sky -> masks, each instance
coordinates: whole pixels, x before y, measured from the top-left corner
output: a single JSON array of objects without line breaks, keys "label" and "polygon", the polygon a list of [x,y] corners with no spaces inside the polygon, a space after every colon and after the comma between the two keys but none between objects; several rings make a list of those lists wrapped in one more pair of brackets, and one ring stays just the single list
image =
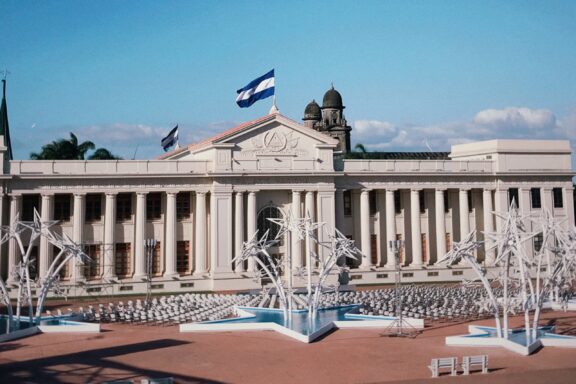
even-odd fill
[{"label": "sky", "polygon": [[240,108],[235,104],[236,90],[274,67],[276,76],[276,102],[281,114],[300,122],[306,105],[314,98],[319,104],[331,84],[342,94],[346,119],[352,127],[352,144],[361,143],[370,151],[449,151],[452,144],[500,138],[547,139],[570,139],[576,148],[576,1],[453,0],[391,1],[237,1],[56,0],[48,1],[0,0],[0,68],[8,70],[7,99],[14,158],[23,160],[49,142],[75,133],[81,141],[89,140],[126,159],[152,159],[163,153],[159,140],[177,124],[180,128],[180,146],[196,142],[236,125],[268,114],[272,99],[261,100],[249,108]]}]

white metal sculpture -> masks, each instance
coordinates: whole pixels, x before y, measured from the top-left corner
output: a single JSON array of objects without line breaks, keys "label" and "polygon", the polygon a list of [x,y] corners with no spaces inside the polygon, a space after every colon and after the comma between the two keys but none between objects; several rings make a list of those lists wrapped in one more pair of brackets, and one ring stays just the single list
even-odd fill
[{"label": "white metal sculpture", "polygon": [[[42,221],[38,212],[34,209],[34,220],[29,222],[16,219],[11,225],[0,227],[0,244],[13,240],[20,255],[20,260],[11,277],[17,289],[16,312],[14,313],[7,288],[4,282],[0,280],[0,288],[1,300],[7,307],[9,323],[13,324],[14,316],[19,319],[24,305],[28,306],[28,315],[30,323],[39,321],[43,310],[45,301],[51,291],[61,293],[59,287],[60,272],[66,265],[72,261],[74,265],[82,264],[89,259],[80,246],[70,239],[68,235],[61,236],[51,229],[58,221]],[[31,256],[33,247],[40,237],[45,237],[49,243],[59,250],[47,268],[45,275],[40,276],[36,280],[31,279],[30,268],[34,261]],[[32,290],[33,285],[37,288],[38,294],[34,297]],[[24,245],[23,237],[29,239],[28,244]],[[36,305],[34,311],[34,300]]]},{"label": "white metal sculpture", "polygon": [[[514,200],[506,213],[493,212],[501,220],[502,224],[500,231],[484,234],[492,242],[492,247],[496,252],[495,266],[496,275],[490,279],[485,268],[480,265],[473,252],[483,243],[474,239],[474,231],[465,236],[461,242],[455,242],[452,249],[439,263],[453,263],[463,258],[473,269],[482,283],[488,296],[491,309],[495,319],[497,337],[509,338],[508,314],[522,311],[524,315],[524,328],[527,346],[539,338],[538,325],[544,301],[549,298],[554,290],[571,285],[576,278],[576,229],[555,218],[545,208],[540,216],[520,215]],[[541,235],[542,243],[540,249],[534,249],[526,243],[538,235]],[[498,298],[493,291],[497,286],[502,292],[502,297]]]},{"label": "white metal sculpture", "polygon": [[[323,244],[318,240],[317,231],[323,229],[323,223],[314,223],[308,214],[306,218],[293,218],[289,213],[282,218],[278,219],[267,219],[280,227],[275,239],[268,240],[268,230],[259,240],[257,230],[249,241],[244,242],[240,256],[233,260],[233,262],[246,260],[252,257],[259,266],[259,273],[269,278],[276,289],[280,302],[280,306],[285,315],[285,319],[289,320],[291,316],[286,316],[292,311],[293,279],[295,274],[301,276],[306,274],[307,288],[307,307],[310,319],[314,318],[318,310],[321,297],[324,292],[334,291],[336,287],[327,285],[326,282],[329,275],[336,269],[343,270],[345,266],[338,266],[339,261],[346,258],[355,259],[360,252],[352,240],[346,237],[335,228],[334,233],[329,233],[330,244]],[[295,271],[292,267],[290,247],[291,242],[289,237],[287,243],[287,257],[274,258],[269,254],[268,249],[278,243],[284,234],[297,237],[299,241],[306,240],[306,266]],[[328,247],[329,251],[326,258],[322,259],[313,250],[313,243],[320,247]],[[314,285],[312,275],[317,272],[316,282]]]}]

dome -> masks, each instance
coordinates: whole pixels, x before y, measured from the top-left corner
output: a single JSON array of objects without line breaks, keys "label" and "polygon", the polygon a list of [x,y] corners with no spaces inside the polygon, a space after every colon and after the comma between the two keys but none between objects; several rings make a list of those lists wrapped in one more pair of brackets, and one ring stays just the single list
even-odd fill
[{"label": "dome", "polygon": [[322,117],[321,112],[319,105],[314,101],[316,100],[312,100],[306,107],[304,112],[304,116],[303,120],[311,120],[320,121]]},{"label": "dome", "polygon": [[326,92],[323,99],[323,103],[322,108],[331,108],[342,109],[344,108],[342,100],[342,98],[339,92],[335,90],[333,86],[332,85],[331,89]]}]

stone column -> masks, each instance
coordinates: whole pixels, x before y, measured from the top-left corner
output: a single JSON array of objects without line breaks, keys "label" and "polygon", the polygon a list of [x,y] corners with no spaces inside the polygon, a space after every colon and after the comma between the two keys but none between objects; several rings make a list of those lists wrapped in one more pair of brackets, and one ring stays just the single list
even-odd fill
[{"label": "stone column", "polygon": [[[394,190],[388,188],[386,191],[386,237],[388,241],[392,240],[396,240],[396,232],[395,209],[394,194]],[[387,251],[387,255],[386,268],[396,268],[396,262],[394,254],[387,243],[386,246]]]},{"label": "stone column", "polygon": [[553,217],[553,211],[552,192],[552,188],[541,188],[541,196],[542,208],[548,210],[548,211]]},{"label": "stone column", "polygon": [[422,256],[422,243],[421,232],[420,211],[419,194],[420,190],[416,189],[411,189],[411,225],[412,247],[412,262],[410,265],[413,267],[422,267],[423,263]]},{"label": "stone column", "polygon": [[176,269],[176,257],[177,249],[176,251],[177,231],[176,227],[177,223],[177,215],[176,211],[177,191],[171,191],[166,193],[167,201],[166,207],[165,242],[165,269],[164,276],[167,277],[172,278],[179,275]]},{"label": "stone column", "polygon": [[240,273],[245,271],[244,265],[243,261],[238,260],[241,254],[244,240],[244,206],[243,199],[244,197],[243,192],[236,192],[235,197],[235,224],[234,253],[234,257],[236,260],[234,268],[236,273]]},{"label": "stone column", "polygon": [[146,252],[145,248],[146,230],[146,200],[147,192],[138,192],[136,195],[136,213],[134,249],[134,266],[135,264],[133,279],[143,279],[147,277],[146,268]]},{"label": "stone column", "polygon": [[220,273],[231,273],[232,271],[233,242],[232,213],[232,190],[212,190],[210,197],[210,218],[211,222],[210,241],[210,262],[211,266],[210,271],[213,276]]},{"label": "stone column", "polygon": [[485,258],[485,265],[493,265],[495,261],[495,249],[489,249],[493,244],[491,239],[485,234],[494,232],[494,219],[492,201],[492,191],[488,189],[483,189],[483,222],[485,235],[484,236]]},{"label": "stone column", "polygon": [[368,268],[372,265],[371,258],[371,249],[370,226],[370,217],[369,194],[369,190],[363,189],[360,195],[360,200],[361,240],[362,260],[360,268]]},{"label": "stone column", "polygon": [[344,227],[344,190],[342,189],[337,189],[335,193],[335,206],[336,224],[336,228],[341,231],[343,231]]},{"label": "stone column", "polygon": [[470,232],[469,214],[468,189],[459,189],[459,205],[460,227],[460,241],[462,241]]},{"label": "stone column", "polygon": [[307,218],[309,217],[314,223],[316,220],[316,210],[314,198],[314,192],[312,191],[307,191],[305,197],[305,208],[304,217]]},{"label": "stone column", "polygon": [[[303,267],[302,250],[302,243],[297,234],[291,233],[291,240],[292,264],[293,268]],[[294,220],[298,220],[302,218],[301,211],[301,191],[292,191],[292,217]]]},{"label": "stone column", "polygon": [[206,249],[207,251],[206,242],[206,193],[198,191],[196,194],[196,210],[194,214],[196,221],[195,230],[196,228],[195,259],[194,275],[204,274],[207,270],[206,265]]},{"label": "stone column", "polygon": [[573,228],[575,224],[574,207],[573,195],[574,191],[574,187],[567,187],[563,189],[564,191],[564,203],[567,220],[566,226],[569,228]]},{"label": "stone column", "polygon": [[[48,238],[41,235],[39,245],[39,279],[43,280],[46,276],[49,266],[51,262],[52,247],[48,240]],[[43,223],[52,220],[53,210],[54,195],[42,194],[41,199],[41,220]]]},{"label": "stone column", "polygon": [[[508,199],[507,189],[501,187],[495,191],[495,211],[500,214],[506,214],[509,208]],[[504,224],[504,219],[500,217],[496,216],[496,231],[500,232],[503,228]]]},{"label": "stone column", "polygon": [[116,214],[116,193],[106,193],[105,198],[104,236],[103,263],[103,278],[108,281],[116,278],[115,261],[115,236]]},{"label": "stone column", "polygon": [[442,259],[447,252],[446,245],[446,231],[445,212],[445,208],[444,193],[448,192],[444,189],[436,189],[435,194],[435,207],[436,215],[435,220],[436,232],[437,260]]},{"label": "stone column", "polygon": [[385,254],[387,247],[386,226],[385,212],[384,209],[386,205],[386,191],[381,189],[376,190],[377,207],[378,211],[377,232],[378,245],[377,252],[377,266],[380,267],[384,265]]},{"label": "stone column", "polygon": [[[257,216],[256,191],[249,191],[247,201],[247,239],[252,240],[254,236],[257,231]],[[252,272],[256,271],[256,263],[251,257],[248,261],[248,271]],[[264,235],[260,233],[256,236],[260,236]]]},{"label": "stone column", "polygon": [[[83,244],[83,233],[85,218],[85,194],[76,193],[74,194],[73,219],[73,241],[77,244]],[[82,263],[77,263],[72,259],[70,262],[70,269],[72,272],[71,279],[75,282],[84,280],[84,271]]]},{"label": "stone column", "polygon": [[322,262],[329,257],[330,248],[332,245],[332,240],[328,233],[333,233],[335,226],[335,200],[334,189],[329,186],[320,186],[317,195],[317,208],[318,222],[324,223],[323,227],[319,229],[317,234],[319,242],[325,246],[319,246],[317,251],[319,258]]},{"label": "stone column", "polygon": [[[14,279],[14,274],[17,265],[20,261],[20,250],[16,240],[13,238],[8,241],[8,264],[7,268],[8,270],[7,283],[13,283],[17,280]],[[11,226],[19,220],[21,216],[22,200],[22,195],[10,195],[10,214],[9,221],[7,225]]]}]

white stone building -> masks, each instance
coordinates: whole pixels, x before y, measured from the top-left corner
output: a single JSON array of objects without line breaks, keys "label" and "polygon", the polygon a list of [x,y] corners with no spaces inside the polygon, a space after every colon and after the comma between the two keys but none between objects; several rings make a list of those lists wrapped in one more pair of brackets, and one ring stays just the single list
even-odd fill
[{"label": "white stone building", "polygon": [[[304,125],[291,120],[274,110],[268,115],[233,128],[202,142],[179,148],[155,160],[63,161],[10,160],[7,144],[0,148],[4,166],[0,204],[2,225],[8,225],[19,215],[22,220],[30,220],[36,207],[44,220],[60,220],[57,229],[84,245],[93,262],[83,267],[69,267],[62,275],[72,295],[145,292],[147,271],[145,239],[156,239],[151,268],[153,292],[235,290],[260,287],[260,282],[253,279],[254,265],[231,263],[242,245],[259,227],[261,232],[273,225],[265,219],[290,213],[297,217],[309,214],[328,229],[336,227],[353,239],[366,256],[350,270],[350,284],[393,283],[395,262],[386,244],[389,239],[403,239],[406,245],[402,252],[403,278],[405,282],[458,281],[472,273],[464,266],[440,267],[433,265],[462,235],[476,229],[481,240],[483,231],[493,231],[501,225],[491,211],[505,211],[513,198],[523,212],[537,213],[546,208],[573,225],[574,219],[571,149],[569,141],[495,140],[452,146],[450,153],[407,153],[367,154],[380,159],[348,159],[350,128],[346,125],[340,95],[333,89],[327,92],[322,110],[313,102],[306,109]],[[1,247],[0,273],[7,279],[19,256],[14,243]],[[46,240],[35,245],[37,275],[41,277],[45,272],[53,251]],[[294,268],[305,265],[304,245],[292,238],[291,257]],[[495,256],[481,248],[476,256],[488,266]],[[287,237],[272,252],[286,254]],[[322,230],[319,235],[322,242],[329,238]]]}]

